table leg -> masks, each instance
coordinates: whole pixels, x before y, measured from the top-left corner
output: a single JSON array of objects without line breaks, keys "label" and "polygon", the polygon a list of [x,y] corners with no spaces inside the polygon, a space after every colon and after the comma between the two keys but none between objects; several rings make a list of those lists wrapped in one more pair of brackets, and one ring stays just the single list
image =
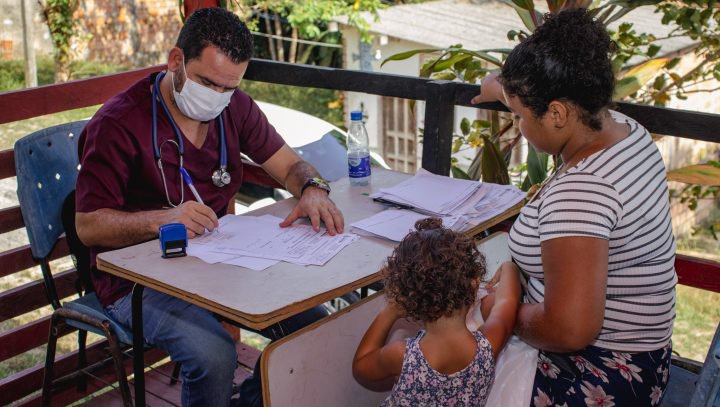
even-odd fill
[{"label": "table leg", "polygon": [[145,407],[145,401],[144,364],[144,340],[142,316],[142,301],[144,286],[135,283],[132,295],[132,314],[133,336],[133,365],[134,377],[135,399],[135,406],[140,407]]}]

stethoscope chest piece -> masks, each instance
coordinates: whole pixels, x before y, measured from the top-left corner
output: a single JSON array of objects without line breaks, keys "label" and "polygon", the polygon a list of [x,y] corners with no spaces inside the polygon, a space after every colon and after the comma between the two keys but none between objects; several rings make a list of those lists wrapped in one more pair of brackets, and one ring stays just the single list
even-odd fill
[{"label": "stethoscope chest piece", "polygon": [[231,176],[229,172],[223,167],[221,167],[213,172],[212,177],[212,181],[215,186],[219,187],[223,187],[230,184],[231,180]]}]

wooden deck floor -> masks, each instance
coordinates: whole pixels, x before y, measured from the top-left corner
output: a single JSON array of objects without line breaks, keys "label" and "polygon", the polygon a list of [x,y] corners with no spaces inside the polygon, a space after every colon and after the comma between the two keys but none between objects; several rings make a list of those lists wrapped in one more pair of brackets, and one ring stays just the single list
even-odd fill
[{"label": "wooden deck floor", "polygon": [[[169,383],[174,364],[168,360],[163,364],[145,373],[146,389],[146,405],[150,407],[159,407],[180,406],[180,401],[181,383],[177,383],[173,385]],[[240,383],[251,374],[256,362],[260,355],[260,351],[239,342],[236,347],[238,355],[238,366],[235,372],[235,376],[234,383]],[[97,396],[88,401],[84,406],[99,407],[122,407],[122,400],[120,394],[117,390],[112,390]],[[134,391],[132,382],[130,382],[130,389],[134,396]]]}]

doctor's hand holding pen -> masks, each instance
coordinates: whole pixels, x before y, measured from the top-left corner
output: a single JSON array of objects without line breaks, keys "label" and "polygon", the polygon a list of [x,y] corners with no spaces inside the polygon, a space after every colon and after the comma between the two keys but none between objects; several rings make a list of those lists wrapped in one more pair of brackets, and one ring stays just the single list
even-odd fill
[{"label": "doctor's hand holding pen", "polygon": [[188,200],[183,203],[173,208],[162,211],[161,224],[174,223],[182,223],[186,226],[188,238],[192,238],[202,235],[206,230],[211,232],[218,227],[218,219],[214,211],[209,207],[196,201]]},{"label": "doctor's hand holding pen", "polygon": [[206,230],[211,232],[218,227],[218,219],[215,213],[210,207],[206,206],[194,185],[192,179],[185,169],[181,166],[180,172],[187,185],[194,197],[196,201],[187,201],[173,208],[166,211],[166,215],[162,223],[182,223],[186,226],[188,238],[192,238],[203,234]]}]

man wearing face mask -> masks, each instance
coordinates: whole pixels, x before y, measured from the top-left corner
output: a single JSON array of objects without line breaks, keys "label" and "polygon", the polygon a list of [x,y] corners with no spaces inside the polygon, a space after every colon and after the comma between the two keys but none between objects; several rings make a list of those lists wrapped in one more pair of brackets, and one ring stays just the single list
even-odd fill
[{"label": "man wearing face mask", "polygon": [[[246,154],[289,190],[300,201],[280,226],[288,226],[298,218],[308,216],[317,230],[322,219],[330,235],[343,232],[343,216],[329,198],[329,189],[314,168],[304,161],[283,141],[251,98],[237,89],[251,58],[252,38],[248,28],[233,14],[221,8],[199,9],[189,17],[179,35],[176,45],[169,51],[167,71],[151,75],[108,101],[95,115],[82,132],[79,145],[81,165],[76,188],[76,223],[78,236],[91,250],[92,278],[98,297],[110,316],[126,326],[131,326],[131,282],[97,271],[94,257],[101,251],[137,244],[157,237],[159,226],[168,223],[184,223],[191,238],[216,228],[220,217],[224,215],[242,181],[241,153]],[[210,312],[168,295],[146,288],[143,299],[143,322],[146,341],[168,352],[174,361],[182,363],[182,405],[223,406],[230,402],[236,354],[232,338]],[[276,339],[327,314],[319,306],[262,331],[265,336]],[[261,403],[257,376],[242,396],[251,403]],[[188,187],[191,179],[196,191]]]}]

